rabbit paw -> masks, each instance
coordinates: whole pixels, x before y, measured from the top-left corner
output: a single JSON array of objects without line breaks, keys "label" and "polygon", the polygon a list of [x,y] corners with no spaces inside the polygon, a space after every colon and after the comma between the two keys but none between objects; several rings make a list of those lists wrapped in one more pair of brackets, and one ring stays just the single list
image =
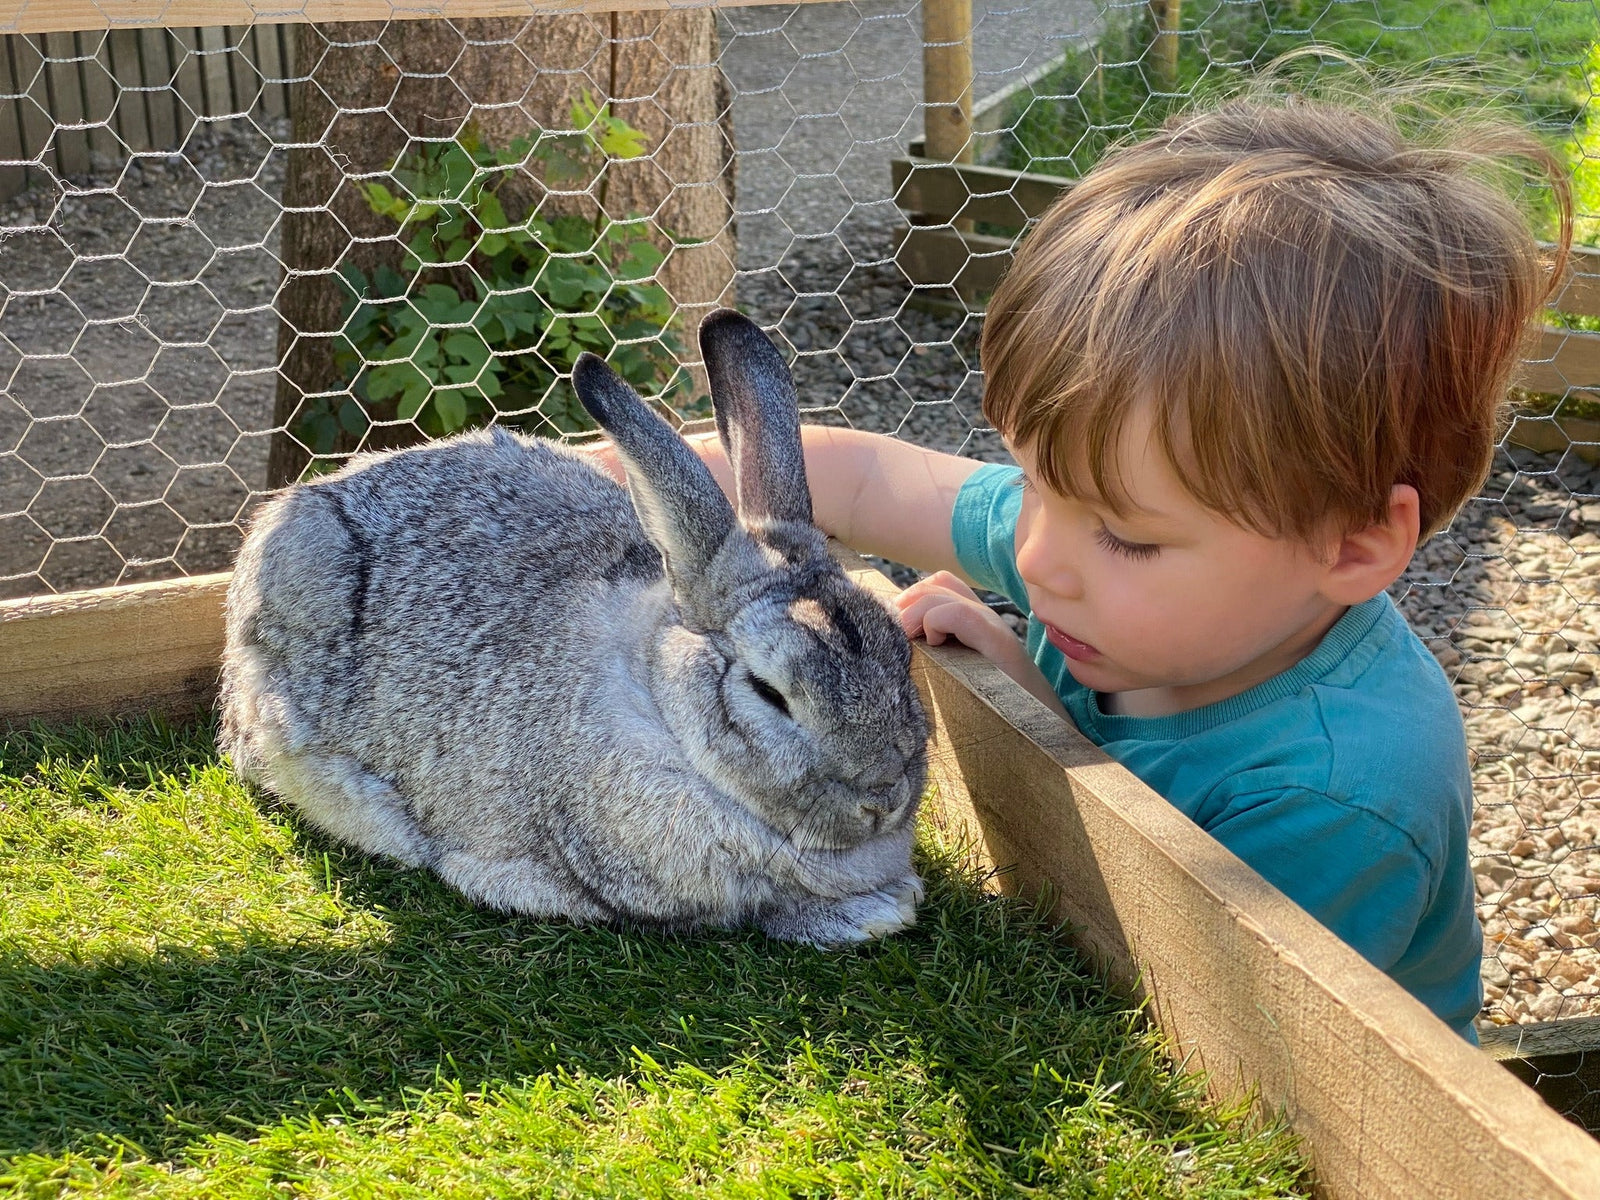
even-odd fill
[{"label": "rabbit paw", "polygon": [[914,924],[916,907],[925,894],[924,884],[913,872],[895,883],[878,890],[773,914],[763,920],[762,927],[769,936],[781,940],[807,942],[823,949],[882,938]]}]

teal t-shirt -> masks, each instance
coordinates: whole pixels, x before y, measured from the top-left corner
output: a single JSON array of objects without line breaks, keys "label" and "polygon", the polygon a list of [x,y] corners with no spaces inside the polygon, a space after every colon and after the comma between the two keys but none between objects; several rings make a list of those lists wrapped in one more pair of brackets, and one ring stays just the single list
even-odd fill
[{"label": "teal t-shirt", "polygon": [[990,464],[970,475],[955,500],[952,529],[957,558],[970,578],[1030,612],[1027,649],[1083,733],[1467,1038],[1476,1041],[1471,1022],[1481,1006],[1480,967],[1482,948],[1467,842],[1471,813],[1471,781],[1462,719],[1444,673],[1384,594],[1348,610],[1307,659],[1242,694],[1201,708],[1163,717],[1107,715],[1094,692],[1078,684],[1034,617],[1015,563],[1014,537],[1022,499],[1018,469]]}]

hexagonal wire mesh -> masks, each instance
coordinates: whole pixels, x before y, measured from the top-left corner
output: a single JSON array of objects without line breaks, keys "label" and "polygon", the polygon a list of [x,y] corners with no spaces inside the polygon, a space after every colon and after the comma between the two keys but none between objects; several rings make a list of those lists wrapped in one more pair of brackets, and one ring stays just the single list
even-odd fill
[{"label": "hexagonal wire mesh", "polygon": [[[554,434],[571,427],[562,373],[577,345],[621,342],[641,381],[660,390],[670,382],[652,320],[675,311],[683,329],[710,303],[736,299],[790,350],[807,414],[986,458],[1004,453],[982,420],[976,343],[982,283],[952,291],[953,272],[895,262],[913,189],[891,183],[891,165],[923,131],[923,16],[912,0],[862,0],[693,12],[8,36],[0,66],[0,286],[0,597],[91,587],[226,568],[250,508],[273,485],[361,445],[389,444],[492,417]],[[1600,383],[1588,320],[1546,341],[1556,360],[1480,495],[1419,556],[1393,595],[1455,683],[1474,751],[1478,809],[1472,837],[1486,939],[1486,1019],[1499,1023],[1600,1014],[1600,743],[1596,572],[1600,557],[1600,427],[1577,385]],[[1600,16],[1593,0],[1371,0],[1327,6],[1302,0],[1097,5],[1091,0],[976,0],[972,35],[975,163],[1071,176],[1114,139],[1298,43],[1328,42],[1376,66],[1409,66],[1435,55],[1460,64],[1564,149],[1578,180],[1579,238],[1600,236]],[[464,194],[447,154],[464,140],[489,188]],[[994,251],[1018,232],[961,220],[967,244]],[[542,220],[546,249],[511,246],[501,232]],[[948,242],[958,231],[949,213],[910,217]],[[697,405],[692,375],[663,400],[687,413]],[[454,201],[425,214],[402,199],[429,189]],[[648,248],[689,239],[656,277]],[[1571,293],[1580,312],[1600,313],[1593,278]],[[580,126],[615,137],[605,148],[573,135]]]}]

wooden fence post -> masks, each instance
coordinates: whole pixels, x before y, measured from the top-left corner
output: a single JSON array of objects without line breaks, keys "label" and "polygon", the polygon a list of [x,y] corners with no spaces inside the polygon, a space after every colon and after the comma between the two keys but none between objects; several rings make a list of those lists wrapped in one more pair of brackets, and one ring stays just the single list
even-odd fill
[{"label": "wooden fence post", "polygon": [[923,14],[925,130],[925,154],[932,159],[955,162],[972,162],[972,0],[923,0]]}]

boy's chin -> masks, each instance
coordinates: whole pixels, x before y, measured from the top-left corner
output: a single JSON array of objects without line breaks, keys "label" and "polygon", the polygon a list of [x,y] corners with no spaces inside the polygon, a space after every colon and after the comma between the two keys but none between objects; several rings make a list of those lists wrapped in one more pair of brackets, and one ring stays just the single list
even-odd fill
[{"label": "boy's chin", "polygon": [[1091,690],[1104,693],[1113,693],[1130,690],[1136,686],[1108,665],[1101,655],[1087,661],[1065,658],[1066,670],[1078,684]]}]

